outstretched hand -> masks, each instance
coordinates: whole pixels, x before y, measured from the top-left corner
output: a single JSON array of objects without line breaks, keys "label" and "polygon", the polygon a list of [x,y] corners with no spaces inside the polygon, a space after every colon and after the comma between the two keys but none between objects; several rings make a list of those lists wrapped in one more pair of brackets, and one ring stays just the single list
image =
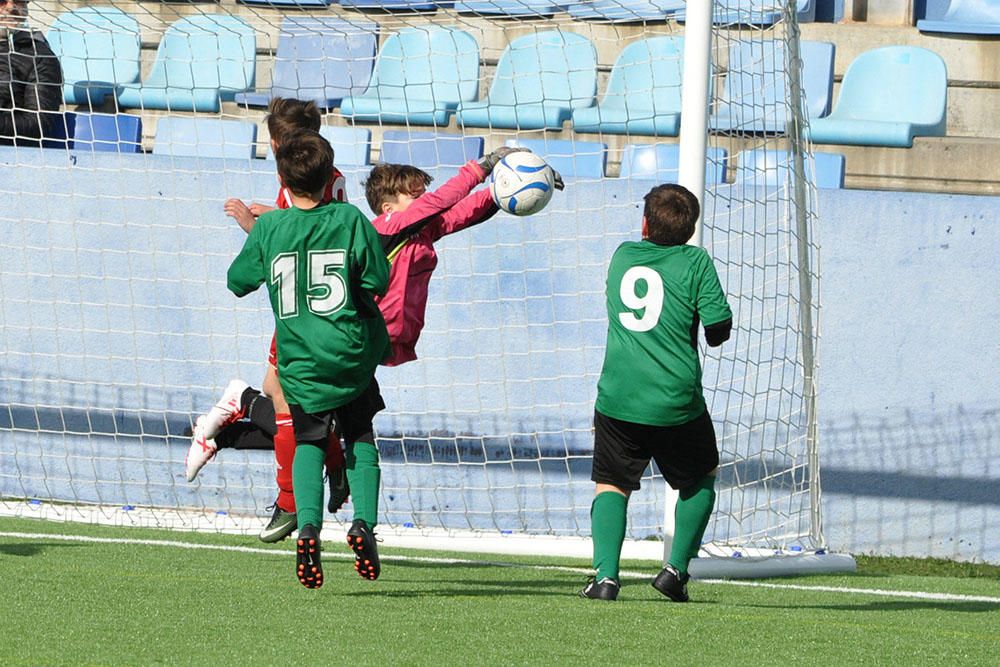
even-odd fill
[{"label": "outstretched hand", "polygon": [[249,207],[239,199],[231,198],[226,201],[224,205],[224,210],[227,216],[234,218],[241,228],[248,234],[249,234],[256,222],[256,218]]},{"label": "outstretched hand", "polygon": [[489,175],[497,164],[505,157],[511,153],[520,152],[529,152],[528,148],[501,146],[492,152],[486,155],[480,160],[478,164],[483,171],[485,175]]}]

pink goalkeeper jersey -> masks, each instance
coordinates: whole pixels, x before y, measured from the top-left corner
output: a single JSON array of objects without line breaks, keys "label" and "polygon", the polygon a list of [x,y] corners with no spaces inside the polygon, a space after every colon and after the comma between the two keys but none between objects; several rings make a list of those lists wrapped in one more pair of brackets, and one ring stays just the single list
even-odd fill
[{"label": "pink goalkeeper jersey", "polygon": [[380,235],[387,236],[397,233],[409,226],[429,218],[429,222],[404,245],[392,262],[388,289],[385,295],[377,301],[386,323],[392,347],[391,356],[382,363],[392,367],[416,359],[415,346],[423,327],[430,277],[437,265],[437,257],[433,243],[443,237],[488,219],[497,211],[488,188],[469,195],[470,191],[486,179],[482,169],[471,160],[460,169],[459,173],[433,192],[427,192],[412,202],[406,211],[386,213],[375,218],[373,224]]}]

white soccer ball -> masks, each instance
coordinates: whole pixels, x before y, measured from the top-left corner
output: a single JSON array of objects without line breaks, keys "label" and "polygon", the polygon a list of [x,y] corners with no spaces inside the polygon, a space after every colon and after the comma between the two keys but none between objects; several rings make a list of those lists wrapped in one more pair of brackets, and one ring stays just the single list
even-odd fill
[{"label": "white soccer ball", "polygon": [[498,207],[514,215],[523,216],[532,215],[541,211],[551,199],[554,188],[554,173],[550,166],[540,157],[528,151],[512,152],[502,159],[493,169],[489,186],[493,200]]}]

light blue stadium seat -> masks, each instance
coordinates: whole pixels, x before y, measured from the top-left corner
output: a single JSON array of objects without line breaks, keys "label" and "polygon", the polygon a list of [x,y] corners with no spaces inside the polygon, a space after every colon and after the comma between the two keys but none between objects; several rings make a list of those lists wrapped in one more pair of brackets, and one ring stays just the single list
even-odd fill
[{"label": "light blue stadium seat", "polygon": [[568,2],[561,3],[572,17],[579,20],[596,20],[615,23],[622,22],[663,21],[669,18],[677,11],[686,7],[686,0],[572,0]]},{"label": "light blue stadium seat", "polygon": [[483,154],[484,138],[480,136],[468,136],[431,132],[384,131],[382,140],[380,161],[384,163],[407,164],[422,168],[443,167],[459,168],[470,160],[478,160]]},{"label": "light blue stadium seat", "polygon": [[598,105],[574,110],[572,115],[573,129],[578,132],[664,136],[677,136],[680,124],[682,75],[683,71],[683,39],[663,36],[640,40],[629,45],[620,54],[611,71],[604,98]]},{"label": "light blue stadium seat", "polygon": [[917,28],[923,32],[990,35],[1000,35],[1000,3],[995,0],[925,0],[926,6],[923,19],[917,21]]},{"label": "light blue stadium seat", "polygon": [[142,122],[140,116],[124,114],[76,113],[73,135],[73,149],[78,150],[104,152],[141,153],[142,131]]},{"label": "light blue stadium seat", "polygon": [[304,8],[324,8],[332,4],[334,0],[237,0],[238,4],[265,6],[272,6],[278,8],[291,8],[295,9]]},{"label": "light blue stadium seat", "polygon": [[[620,178],[649,179],[667,183],[677,183],[679,176],[679,144],[631,144],[625,146],[622,158]],[[706,186],[724,183],[728,151],[719,147],[708,147],[705,177]]]},{"label": "light blue stadium seat", "polygon": [[[783,187],[790,184],[793,170],[793,157],[788,151],[752,149],[741,152],[736,157],[737,164],[735,181],[736,185],[767,187]],[[816,188],[839,189],[844,187],[845,169],[845,156],[837,153],[815,152],[810,165],[809,160],[805,165],[807,176],[811,170],[815,177]]]},{"label": "light blue stadium seat", "polygon": [[947,73],[944,61],[934,52],[919,47],[891,46],[865,51],[853,61],[845,73],[836,104],[830,116],[810,121],[808,135],[815,143],[910,147],[915,136],[944,136],[946,131],[947,87]]},{"label": "light blue stadium seat", "polygon": [[350,7],[360,9],[385,10],[433,11],[437,9],[438,3],[434,1],[420,0],[340,0],[340,5],[344,7]]},{"label": "light blue stadium seat", "polygon": [[366,21],[351,21],[337,18],[284,17],[279,35],[270,91],[238,93],[234,97],[237,103],[248,106],[266,106],[273,97],[280,97],[315,101],[320,108],[326,110],[339,106],[343,98],[364,91],[370,80],[378,38],[378,24]]},{"label": "light blue stadium seat", "polygon": [[135,18],[114,7],[85,7],[62,14],[54,20],[47,34],[47,40],[62,67],[64,82],[64,103],[102,106],[105,95],[114,95],[117,85],[136,82],[140,76],[140,27]]},{"label": "light blue stadium seat", "polygon": [[162,37],[152,70],[147,78],[140,83],[124,84],[119,87],[118,102],[120,107],[185,111],[219,111],[221,101],[232,101],[236,93],[249,90],[254,86],[256,37],[254,29],[240,18],[223,14],[204,14],[182,18],[171,24]]},{"label": "light blue stadium seat", "polygon": [[590,41],[581,35],[569,32],[545,31],[518,37],[509,43],[499,60],[487,99],[477,102],[463,102],[456,113],[458,126],[487,127],[510,129],[561,129],[563,122],[569,119],[575,109],[593,106],[597,88],[596,53]]},{"label": "light blue stadium seat", "polygon": [[[371,132],[368,128],[321,125],[319,134],[327,139],[334,151],[334,165],[346,167],[357,166],[364,166],[370,164]],[[273,161],[274,155],[269,143],[265,159]]]},{"label": "light blue stadium seat", "polygon": [[[728,71],[724,81],[722,96],[715,113],[710,117],[709,127],[714,131],[767,132],[784,131],[789,115],[787,104],[788,94],[786,84],[786,55],[784,43],[772,40],[761,42],[735,42],[729,48]],[[801,81],[807,104],[806,112],[810,119],[822,117],[829,112],[832,94],[835,45],[823,42],[801,41],[800,45],[802,64]]]},{"label": "light blue stadium seat", "polygon": [[512,17],[526,17],[549,16],[561,11],[561,4],[550,0],[459,0],[454,3],[454,11],[465,13],[473,13],[481,15],[494,15]]},{"label": "light blue stadium seat", "polygon": [[255,146],[257,134],[257,125],[251,122],[201,117],[160,117],[157,122],[153,150],[154,154],[171,155],[177,157],[201,157],[251,159],[255,156]]},{"label": "light blue stadium seat", "polygon": [[[713,13],[713,24],[718,25],[744,25],[769,26],[781,20],[781,13],[780,4],[774,0],[716,0]],[[799,0],[797,17],[798,23],[805,23],[814,21],[816,7],[815,0]],[[686,19],[686,12],[682,10],[675,13],[678,20],[682,22]]]},{"label": "light blue stadium seat", "polygon": [[449,115],[461,102],[477,99],[479,83],[479,48],[475,39],[465,31],[446,27],[424,26],[403,29],[387,38],[378,55],[368,87],[363,93],[345,98],[341,105],[341,114],[356,121],[443,126],[447,125]]},{"label": "light blue stadium seat", "polygon": [[596,142],[565,140],[527,139],[510,139],[505,142],[506,146],[527,148],[542,158],[565,178],[579,178],[598,179],[603,177],[606,171],[607,154],[608,144]]}]

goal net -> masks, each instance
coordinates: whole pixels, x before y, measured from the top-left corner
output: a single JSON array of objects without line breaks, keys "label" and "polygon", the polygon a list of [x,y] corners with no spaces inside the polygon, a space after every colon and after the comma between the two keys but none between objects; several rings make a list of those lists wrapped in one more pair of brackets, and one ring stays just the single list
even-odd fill
[{"label": "goal net", "polygon": [[[5,515],[255,534],[276,494],[271,453],[223,449],[192,484],[185,481],[184,464],[193,419],[210,408],[232,377],[260,386],[274,323],[263,291],[238,301],[226,290],[225,273],[246,236],[222,210],[227,198],[273,204],[277,186],[264,117],[270,96],[317,99],[351,201],[370,214],[361,187],[373,161],[408,162],[423,167],[440,186],[467,160],[511,141],[529,147],[561,171],[567,185],[539,215],[520,218],[501,213],[483,224],[440,240],[417,361],[377,372],[387,408],[376,420],[382,475],[380,530],[389,535],[466,537],[491,552],[524,535],[542,552],[571,544],[588,553],[593,408],[606,331],[604,285],[606,266],[618,243],[639,237],[642,197],[656,182],[677,181],[685,32],[684,2],[479,0],[441,4],[343,2],[171,4],[110,1],[100,4],[35,0],[26,21],[60,58],[65,82],[58,111],[28,114],[45,128],[42,148],[21,124],[0,138],[0,491]],[[722,449],[717,510],[706,536],[705,554],[751,555],[822,551],[815,404],[818,279],[812,156],[799,137],[813,107],[802,59],[824,49],[798,43],[794,0],[769,2],[717,1],[711,39],[710,106],[702,239],[715,261],[735,314],[734,338],[704,355],[706,395]],[[660,556],[666,488],[652,468],[629,504],[629,533],[637,554]],[[351,520],[350,504],[327,525]]]}]

